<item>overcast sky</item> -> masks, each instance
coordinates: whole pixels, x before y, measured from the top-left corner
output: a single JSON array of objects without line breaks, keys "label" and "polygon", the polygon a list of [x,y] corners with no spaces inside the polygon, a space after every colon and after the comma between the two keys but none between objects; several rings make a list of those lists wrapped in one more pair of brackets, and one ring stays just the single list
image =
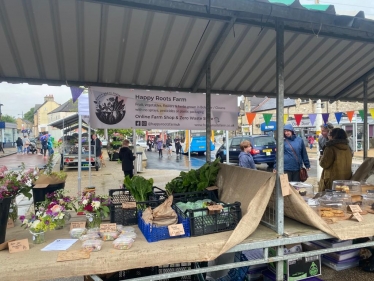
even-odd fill
[{"label": "overcast sky", "polygon": [[[56,87],[48,86],[46,85],[38,86],[23,84],[16,84],[0,83],[0,103],[4,105],[1,108],[2,113],[17,117],[21,116],[22,112],[25,113],[37,104],[42,104],[44,101],[44,96],[49,95],[54,95],[55,101],[61,104],[65,102],[71,98],[70,90],[66,86]],[[355,15],[361,10],[365,12],[365,16],[368,18],[374,19],[374,0],[338,0],[326,1],[320,0],[320,4],[329,4],[334,5],[337,14],[344,15]],[[305,4],[313,4],[316,0],[300,0],[300,3]]]}]

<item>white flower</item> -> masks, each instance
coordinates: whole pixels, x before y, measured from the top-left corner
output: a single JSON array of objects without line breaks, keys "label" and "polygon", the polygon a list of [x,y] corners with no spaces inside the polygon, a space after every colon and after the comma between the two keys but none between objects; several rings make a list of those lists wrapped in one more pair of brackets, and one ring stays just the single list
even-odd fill
[{"label": "white flower", "polygon": [[32,181],[30,178],[26,183],[27,186],[30,187],[32,186]]},{"label": "white flower", "polygon": [[36,228],[40,222],[40,220],[36,220],[32,223],[31,228]]},{"label": "white flower", "polygon": [[92,207],[97,210],[100,206],[101,205],[100,201],[93,201],[91,204]]},{"label": "white flower", "polygon": [[65,215],[66,214],[62,212],[58,215],[58,219],[63,219]]},{"label": "white flower", "polygon": [[87,199],[84,199],[82,202],[83,205],[87,205],[88,201]]},{"label": "white flower", "polygon": [[25,224],[29,223],[28,222],[28,219],[24,219],[22,223]]},{"label": "white flower", "polygon": [[20,173],[17,177],[17,181],[21,181],[22,179],[22,175]]}]

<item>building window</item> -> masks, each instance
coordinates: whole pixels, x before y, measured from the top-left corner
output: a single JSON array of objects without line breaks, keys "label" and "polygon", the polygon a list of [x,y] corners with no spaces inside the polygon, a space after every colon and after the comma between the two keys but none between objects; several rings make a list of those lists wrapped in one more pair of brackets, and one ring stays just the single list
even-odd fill
[{"label": "building window", "polygon": [[303,104],[309,103],[309,99],[301,99],[300,103]]}]

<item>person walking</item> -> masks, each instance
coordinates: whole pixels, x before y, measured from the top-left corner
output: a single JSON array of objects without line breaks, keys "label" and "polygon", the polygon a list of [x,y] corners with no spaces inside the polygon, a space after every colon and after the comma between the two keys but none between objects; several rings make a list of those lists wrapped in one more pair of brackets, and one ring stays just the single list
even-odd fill
[{"label": "person walking", "polygon": [[91,152],[94,156],[95,154],[95,164],[98,164],[99,166],[100,161],[100,157],[102,153],[102,144],[100,140],[101,139],[98,139],[96,134],[92,134],[91,139]]},{"label": "person walking", "polygon": [[326,189],[331,189],[334,180],[349,180],[352,175],[352,154],[350,149],[349,144],[348,138],[346,132],[342,129],[338,128],[334,128],[329,135],[329,141],[326,142],[324,151],[319,164],[323,169],[320,181],[319,182],[319,192],[323,191]]},{"label": "person walking", "polygon": [[177,158],[180,153],[181,155],[181,145],[180,141],[181,141],[179,136],[177,135],[175,139],[174,140],[176,152]]},{"label": "person walking", "polygon": [[250,153],[252,147],[250,141],[246,140],[245,140],[240,143],[240,145],[241,151],[239,155],[239,166],[242,167],[257,170],[252,156]]},{"label": "person walking", "polygon": [[19,136],[17,140],[16,139],[17,150],[17,154],[22,154],[23,141],[22,140]]},{"label": "person walking", "polygon": [[171,136],[168,136],[166,142],[167,155],[171,157],[172,157],[172,141],[170,137]]},{"label": "person walking", "polygon": [[308,138],[308,142],[310,149],[311,150],[312,150],[314,142],[315,141],[313,136],[311,134]]},{"label": "person walking", "polygon": [[30,141],[26,135],[25,135],[22,141],[23,141],[23,154],[27,154],[29,153],[29,149]]},{"label": "person walking", "polygon": [[163,157],[162,153],[163,147],[163,142],[161,138],[158,138],[156,143],[157,149],[159,153],[159,158],[162,158]]},{"label": "person walking", "polygon": [[[304,164],[307,170],[311,169],[310,168],[310,163],[304,142],[302,138],[295,135],[294,127],[290,124],[286,124],[284,127],[284,173],[288,175],[288,180],[291,182],[300,182],[300,171]],[[276,173],[276,161],[275,163],[273,172]]]},{"label": "person walking", "polygon": [[148,151],[152,151],[152,142],[150,138],[151,137],[148,137],[147,142],[148,148],[149,146]]},{"label": "person walking", "polygon": [[125,139],[122,144],[123,144],[119,152],[119,159],[121,160],[122,164],[122,170],[124,173],[125,178],[128,175],[131,179],[133,176],[133,172],[134,166],[133,161],[134,161],[136,157],[134,156],[132,152],[129,148],[129,140]]}]

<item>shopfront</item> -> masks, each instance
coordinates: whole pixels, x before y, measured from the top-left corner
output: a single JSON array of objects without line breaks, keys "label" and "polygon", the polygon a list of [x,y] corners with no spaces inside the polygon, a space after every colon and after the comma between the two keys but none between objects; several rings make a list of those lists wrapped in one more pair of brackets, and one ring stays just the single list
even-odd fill
[{"label": "shopfront", "polygon": [[3,145],[3,147],[14,147],[15,145],[16,138],[17,134],[17,124],[5,122],[0,122],[1,136],[1,141]]}]

